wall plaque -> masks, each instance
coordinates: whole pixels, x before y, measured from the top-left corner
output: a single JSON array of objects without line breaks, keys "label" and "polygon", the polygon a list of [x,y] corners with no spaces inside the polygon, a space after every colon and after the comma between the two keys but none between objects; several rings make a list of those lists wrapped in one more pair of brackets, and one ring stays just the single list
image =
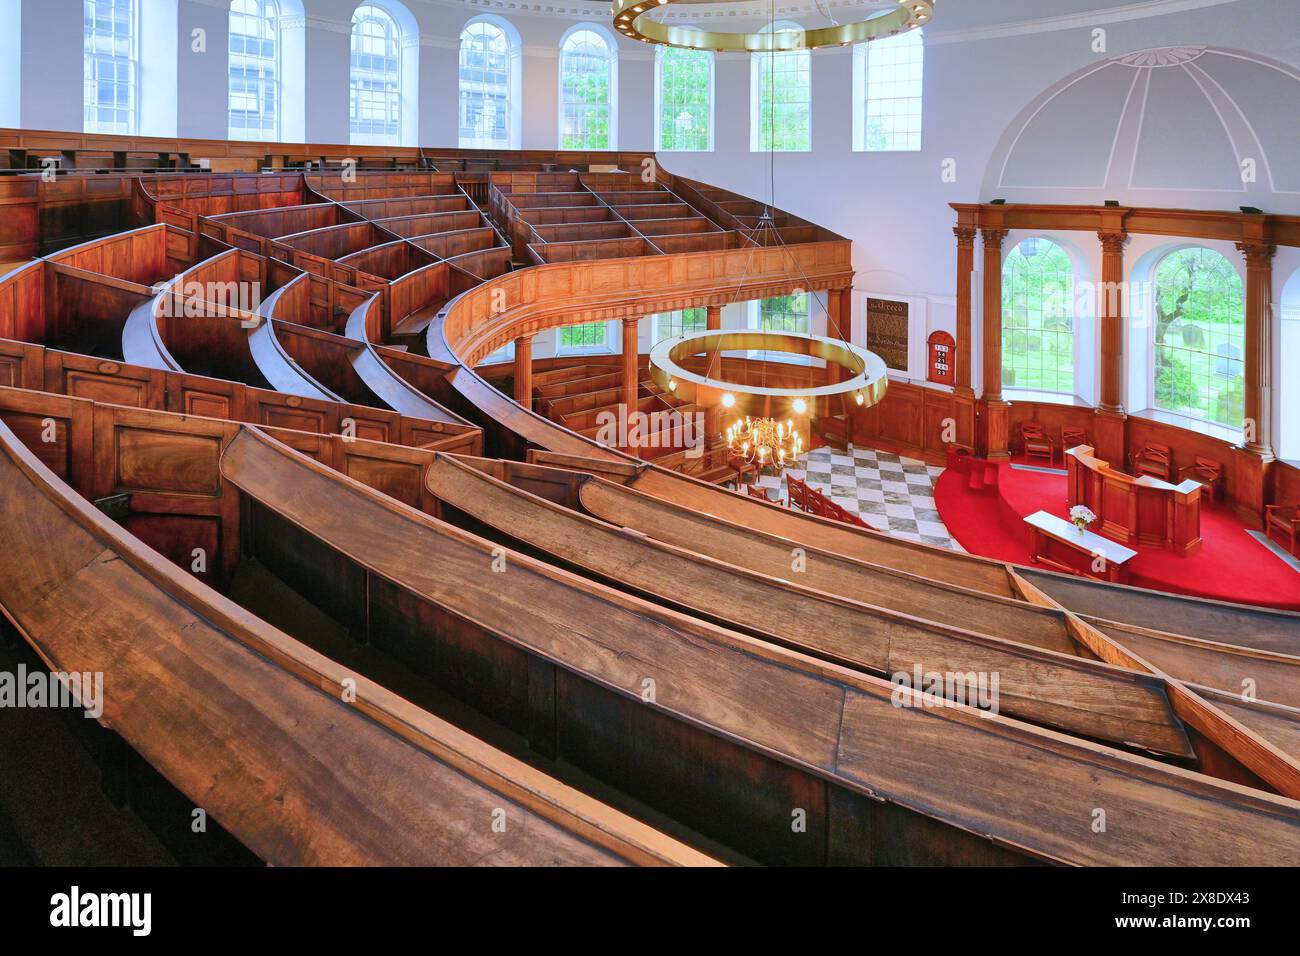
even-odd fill
[{"label": "wall plaque", "polygon": [[904,372],[909,371],[909,302],[875,298],[867,298],[867,349],[881,357],[889,369]]}]

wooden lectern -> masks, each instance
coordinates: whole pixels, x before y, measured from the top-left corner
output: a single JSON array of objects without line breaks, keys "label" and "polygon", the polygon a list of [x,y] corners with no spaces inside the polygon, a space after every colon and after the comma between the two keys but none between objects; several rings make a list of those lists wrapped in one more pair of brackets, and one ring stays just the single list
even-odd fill
[{"label": "wooden lectern", "polygon": [[1148,475],[1136,477],[1114,469],[1106,462],[1096,457],[1092,446],[1080,445],[1065,451],[1068,476],[1068,505],[1084,504],[1097,515],[1096,532],[1128,546],[1138,544],[1168,549],[1181,556],[1189,555],[1199,549],[1202,543],[1200,531],[1200,505],[1203,486],[1198,482],[1188,479],[1176,485]]}]

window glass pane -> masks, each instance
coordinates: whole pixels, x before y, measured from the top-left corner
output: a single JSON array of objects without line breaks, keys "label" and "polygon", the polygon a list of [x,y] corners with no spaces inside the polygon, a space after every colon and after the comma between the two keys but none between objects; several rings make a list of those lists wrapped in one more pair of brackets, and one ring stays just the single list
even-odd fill
[{"label": "window glass pane", "polygon": [[713,56],[712,52],[660,46],[657,53],[659,72],[659,150],[709,151]]},{"label": "window glass pane", "polygon": [[1074,394],[1074,333],[1072,267],[1068,256],[1060,246],[1044,238],[1031,237],[1018,244],[1007,257],[1003,266],[1002,334],[1003,338],[1003,386],[1066,394]]},{"label": "window glass pane", "polygon": [[755,54],[757,63],[757,98],[759,133],[757,150],[806,151],[811,149],[811,55],[806,49]]},{"label": "window glass pane", "polygon": [[760,301],[760,319],[759,328],[764,331],[776,331],[808,334],[810,330],[810,307],[809,294],[805,292],[768,298]]},{"label": "window glass pane", "polygon": [[921,147],[923,59],[922,30],[914,30],[907,33],[874,41],[866,45],[866,59],[865,141],[863,148],[869,151],[904,150],[918,151]]},{"label": "window glass pane", "polygon": [[654,318],[655,342],[677,337],[697,331],[703,331],[707,326],[707,308],[698,307],[657,314]]},{"label": "window glass pane", "polygon": [[509,125],[511,111],[510,94],[510,47],[505,32],[494,24],[480,20],[469,25],[461,35],[459,70],[459,145],[464,148],[510,148]]},{"label": "window glass pane", "polygon": [[590,349],[606,347],[608,327],[606,322],[599,321],[560,328],[559,343],[561,349]]},{"label": "window glass pane", "polygon": [[1245,321],[1243,285],[1239,273],[1225,257],[1213,250],[1197,247],[1177,251],[1163,258],[1157,267],[1154,301],[1154,404],[1156,408],[1238,429],[1243,426]]},{"label": "window glass pane", "polygon": [[137,23],[135,0],[83,0],[83,124],[85,132],[134,135],[137,131],[137,76],[138,72]]},{"label": "window glass pane", "polygon": [[565,39],[560,58],[561,103],[560,148],[565,149],[588,149],[601,150],[610,148],[611,84],[612,67],[610,50],[603,38],[592,30],[576,30]]},{"label": "window glass pane", "polygon": [[229,18],[228,76],[228,115],[229,137],[238,139],[275,140],[280,138],[279,117],[279,47],[278,10],[274,0],[233,0]]},{"label": "window glass pane", "polygon": [[368,143],[398,145],[400,141],[401,117],[400,35],[396,23],[388,13],[376,6],[363,3],[353,15],[351,42],[350,132]]}]

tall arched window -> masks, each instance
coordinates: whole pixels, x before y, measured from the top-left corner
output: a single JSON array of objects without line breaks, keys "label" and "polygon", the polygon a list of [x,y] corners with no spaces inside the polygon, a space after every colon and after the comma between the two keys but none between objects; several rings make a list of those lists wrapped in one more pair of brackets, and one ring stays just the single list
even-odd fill
[{"label": "tall arched window", "polygon": [[616,148],[614,101],[616,69],[616,51],[604,33],[591,26],[583,25],[570,30],[562,41],[560,57],[560,115],[559,144],[561,149],[580,149],[603,150]]},{"label": "tall arched window", "polygon": [[658,150],[673,151],[712,151],[713,87],[714,56],[711,51],[659,46],[656,51],[656,141]]},{"label": "tall arched window", "polygon": [[228,134],[231,139],[280,140],[280,59],[281,55],[278,8],[275,0],[233,0],[229,16],[228,75]]},{"label": "tall arched window", "polygon": [[517,48],[502,26],[489,20],[476,20],[469,23],[461,34],[459,58],[459,146],[463,148],[514,148],[519,144],[513,132],[516,93],[514,73]]},{"label": "tall arched window", "polygon": [[861,151],[918,151],[921,147],[923,88],[923,32],[918,29],[894,36],[860,44],[854,49],[854,149]]},{"label": "tall arched window", "polygon": [[1152,405],[1157,409],[1238,429],[1243,426],[1245,322],[1243,284],[1239,273],[1223,255],[1209,248],[1193,247],[1174,251],[1160,260],[1155,269],[1155,290],[1152,328],[1153,344]]},{"label": "tall arched window", "polygon": [[1020,242],[1008,255],[1003,263],[1002,344],[1002,374],[1004,387],[1073,395],[1075,389],[1074,362],[1074,327],[1071,262],[1067,253],[1057,244],[1041,237],[1031,237]]},{"label": "tall arched window", "polygon": [[351,38],[350,123],[351,142],[359,144],[400,145],[402,130],[402,84],[401,39],[397,23],[387,11],[375,4],[361,4],[353,14]]},{"label": "tall arched window", "polygon": [[83,0],[84,131],[90,133],[136,134],[139,126],[139,24],[136,0]]},{"label": "tall arched window", "polygon": [[[779,52],[753,53],[751,59],[751,151],[809,151],[811,147],[811,55],[808,49],[793,49]],[[802,36],[803,29],[793,24],[776,24],[774,29],[777,34]],[[767,27],[764,32],[773,32],[773,27]]]}]

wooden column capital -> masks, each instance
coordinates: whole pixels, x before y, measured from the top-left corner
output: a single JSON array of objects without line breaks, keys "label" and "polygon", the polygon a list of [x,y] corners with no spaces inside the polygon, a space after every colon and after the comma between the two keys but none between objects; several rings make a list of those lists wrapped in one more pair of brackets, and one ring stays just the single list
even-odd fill
[{"label": "wooden column capital", "polygon": [[1097,235],[1104,255],[1122,255],[1124,246],[1128,238],[1128,233],[1121,231],[1098,230]]},{"label": "wooden column capital", "polygon": [[1000,250],[1002,244],[1008,233],[1007,228],[985,228],[980,230],[982,239],[986,253],[992,248]]},{"label": "wooden column capital", "polygon": [[957,238],[959,249],[966,248],[973,248],[975,238],[978,230],[974,227],[966,226],[955,226],[952,231]]},{"label": "wooden column capital", "polygon": [[1235,243],[1235,247],[1242,253],[1248,269],[1253,268],[1270,268],[1277,249],[1276,245],[1268,242],[1244,241]]}]

